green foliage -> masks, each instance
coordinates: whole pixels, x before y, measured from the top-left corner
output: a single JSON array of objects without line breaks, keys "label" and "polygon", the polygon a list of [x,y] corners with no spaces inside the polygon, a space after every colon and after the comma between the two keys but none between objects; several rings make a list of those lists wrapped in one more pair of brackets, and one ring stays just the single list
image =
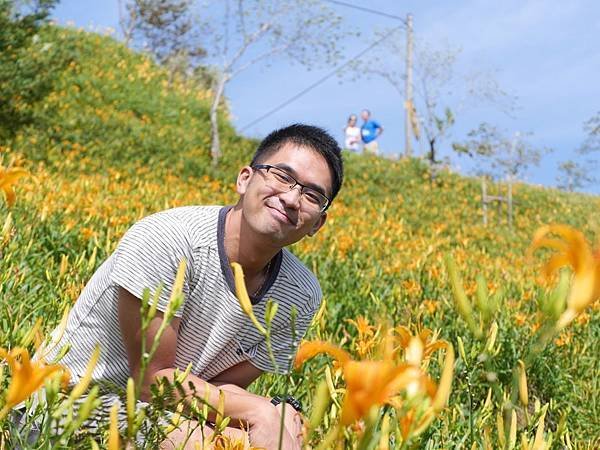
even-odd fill
[{"label": "green foliage", "polygon": [[33,3],[30,11],[23,12],[16,9],[15,2],[8,0],[0,0],[0,140],[13,135],[21,127],[36,120],[33,112],[28,106],[38,102],[46,96],[51,90],[58,71],[65,62],[57,54],[57,48],[39,36],[40,29],[47,19],[50,10],[55,4],[57,0],[40,0]]},{"label": "green foliage", "polygon": [[[83,161],[82,168],[87,171],[104,170],[107,162],[135,169],[141,166],[154,167],[173,167],[186,175],[199,176],[210,172],[209,159],[210,127],[208,123],[208,92],[180,79],[171,80],[168,71],[160,68],[145,55],[135,54],[109,36],[89,35],[80,30],[49,27],[40,31],[40,42],[45,42],[58,53],[54,57],[70,63],[57,76],[51,94],[41,101],[24,103],[22,107],[26,115],[37,118],[35,122],[25,127],[21,125],[17,134],[4,142],[30,159],[51,164],[60,164],[67,158],[77,161]],[[223,116],[224,161],[239,161],[250,154],[248,141],[240,140]],[[31,57],[36,58],[40,52],[32,51]]]}]

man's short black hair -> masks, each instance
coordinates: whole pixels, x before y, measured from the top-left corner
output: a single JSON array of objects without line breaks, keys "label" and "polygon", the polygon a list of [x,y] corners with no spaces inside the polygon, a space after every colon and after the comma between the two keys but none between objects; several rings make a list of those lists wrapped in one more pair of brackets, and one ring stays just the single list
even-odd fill
[{"label": "man's short black hair", "polygon": [[341,149],[336,140],[322,128],[315,126],[303,124],[294,124],[271,132],[259,145],[251,161],[251,165],[260,164],[267,158],[278,151],[287,143],[291,143],[300,147],[308,148],[315,151],[324,157],[329,167],[332,177],[332,188],[331,201],[335,198],[341,187],[343,180],[343,163],[341,153]]}]

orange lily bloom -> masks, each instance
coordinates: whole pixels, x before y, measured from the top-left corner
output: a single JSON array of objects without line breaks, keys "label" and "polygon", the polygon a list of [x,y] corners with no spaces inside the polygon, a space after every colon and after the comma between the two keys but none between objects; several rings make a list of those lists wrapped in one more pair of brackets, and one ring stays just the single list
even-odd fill
[{"label": "orange lily bloom", "polygon": [[6,169],[0,166],[0,190],[3,191],[8,205],[12,206],[16,200],[16,196],[13,185],[15,184],[18,179],[30,175],[26,170],[19,168],[12,168]]},{"label": "orange lily bloom", "polygon": [[[540,248],[550,248],[557,251],[544,265],[544,273],[548,278],[555,274],[561,267],[570,266],[573,272],[573,279],[567,300],[567,308],[558,319],[557,326],[560,329],[567,325],[590,304],[600,298],[600,247],[593,252],[581,232],[565,225],[551,225],[540,228],[535,234],[531,247],[531,251]],[[560,239],[547,238],[548,233],[558,235]]]},{"label": "orange lily bloom", "polygon": [[427,425],[433,417],[434,413],[442,409],[448,398],[453,369],[454,355],[450,345],[447,349],[447,356],[443,371],[442,382],[438,389],[432,380],[416,365],[409,363],[395,363],[394,358],[394,352],[391,333],[387,333],[382,341],[383,355],[382,360],[370,360],[356,361],[344,350],[327,342],[319,341],[305,342],[301,345],[296,357],[295,364],[296,368],[300,367],[305,361],[320,353],[326,353],[332,356],[340,364],[346,384],[346,393],[342,407],[341,424],[346,426],[367,415],[372,407],[390,403],[395,396],[403,390],[416,390],[425,394],[432,398],[432,404],[431,419],[427,421]]},{"label": "orange lily bloom", "polygon": [[[57,371],[62,371],[66,373],[61,365],[47,365],[40,361],[31,361],[28,351],[23,348],[15,348],[10,351],[0,348],[0,357],[6,359],[11,369],[12,377],[6,396],[6,404],[0,412],[0,418],[4,418],[11,408],[28,398],[33,393],[39,389],[47,378],[53,373]],[[17,359],[20,355],[20,361]]]}]

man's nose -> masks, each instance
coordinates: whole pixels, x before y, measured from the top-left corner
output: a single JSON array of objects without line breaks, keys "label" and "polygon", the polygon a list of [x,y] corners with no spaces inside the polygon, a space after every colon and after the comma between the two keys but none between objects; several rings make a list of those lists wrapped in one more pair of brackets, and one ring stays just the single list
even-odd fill
[{"label": "man's nose", "polygon": [[299,209],[300,205],[300,199],[302,195],[302,188],[299,184],[289,190],[280,194],[279,197],[284,202],[286,206],[291,207],[289,208]]}]

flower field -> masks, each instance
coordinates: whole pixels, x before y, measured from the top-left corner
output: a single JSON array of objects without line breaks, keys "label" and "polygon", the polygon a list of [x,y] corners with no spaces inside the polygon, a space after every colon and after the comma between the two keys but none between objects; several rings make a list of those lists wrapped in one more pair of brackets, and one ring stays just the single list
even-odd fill
[{"label": "flower field", "polygon": [[[327,224],[318,234],[297,244],[292,250],[319,276],[325,301],[302,345],[291,376],[262,376],[250,389],[264,395],[288,392],[303,402],[308,413],[307,448],[525,448],[600,448],[600,259],[600,198],[519,184],[514,187],[515,213],[512,229],[507,226],[504,210],[490,212],[490,225],[482,226],[480,181],[444,171],[432,181],[428,168],[420,159],[396,161],[346,153],[346,182],[329,212]],[[31,364],[28,359],[73,304],[86,281],[136,220],[161,209],[190,204],[228,204],[236,200],[233,184],[238,167],[249,160],[256,142],[237,136],[222,112],[224,157],[218,170],[210,166],[207,94],[180,80],[173,80],[142,55],[132,53],[110,37],[50,26],[40,39],[52,45],[65,61],[48,97],[29,107],[36,119],[0,145],[0,356],[9,363],[0,367],[0,448],[13,448],[23,431],[15,425],[12,407],[27,399],[30,410],[71,411],[75,400],[93,386],[63,387],[67,374],[52,362]],[[20,443],[26,448],[117,448],[132,440],[135,418],[120,433],[108,418],[97,430],[85,430],[81,407],[68,428],[56,433],[49,420],[35,443]],[[39,388],[47,390],[47,405],[31,405],[30,394]],[[213,440],[213,448],[242,448],[226,440]]]}]

